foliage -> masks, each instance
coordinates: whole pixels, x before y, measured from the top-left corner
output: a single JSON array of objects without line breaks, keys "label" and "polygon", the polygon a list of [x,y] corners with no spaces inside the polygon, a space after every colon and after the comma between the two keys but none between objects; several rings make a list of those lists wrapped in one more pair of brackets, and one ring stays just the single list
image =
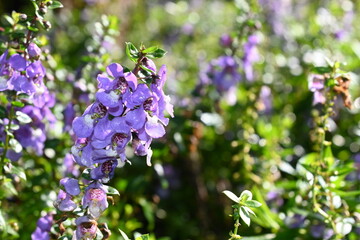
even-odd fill
[{"label": "foliage", "polygon": [[[160,1],[76,0],[72,1],[30,0],[26,2],[4,1],[0,3],[0,136],[0,185],[0,239],[7,239],[61,239],[71,239],[77,225],[96,226],[96,239],[227,239],[231,228],[230,239],[256,239],[358,239],[360,232],[360,173],[360,101],[358,25],[360,2],[347,0],[313,1],[264,0],[204,1]],[[73,120],[89,112],[88,106],[99,100],[99,92],[110,91],[102,86],[98,87],[98,76],[113,77],[106,68],[120,62],[125,74],[135,73],[139,84],[150,86],[161,76],[156,66],[167,65],[167,80],[164,89],[174,107],[174,116],[160,133],[167,133],[151,142],[151,167],[147,166],[145,158],[133,147],[138,145],[132,141],[141,130],[133,126],[123,155],[116,159],[119,167],[104,174],[98,171],[104,163],[82,164],[83,151],[73,158],[76,136],[83,131],[72,127]],[[103,181],[107,207],[98,217],[74,221],[90,212],[88,202],[81,208],[83,193],[75,195],[74,189],[85,191],[92,182]],[[60,203],[58,195],[60,188],[68,199],[78,206],[71,212],[59,212],[54,206]],[[141,106],[128,101],[123,105],[134,111]],[[111,122],[119,116],[111,115],[107,118]],[[102,117],[94,115],[95,122]],[[232,204],[225,196],[236,202]],[[79,185],[73,183],[80,178]]]}]

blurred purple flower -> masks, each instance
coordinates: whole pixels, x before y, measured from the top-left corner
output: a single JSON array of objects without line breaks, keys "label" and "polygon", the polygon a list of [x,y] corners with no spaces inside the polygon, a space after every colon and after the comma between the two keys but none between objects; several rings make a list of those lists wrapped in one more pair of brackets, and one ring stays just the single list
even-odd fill
[{"label": "blurred purple flower", "polygon": [[259,44],[260,40],[258,36],[254,34],[255,35],[251,35],[248,37],[248,41],[244,44],[244,55],[242,59],[243,63],[244,73],[245,71],[245,76],[248,81],[254,81],[253,64],[256,62],[260,60],[260,56],[258,52],[257,45]]}]

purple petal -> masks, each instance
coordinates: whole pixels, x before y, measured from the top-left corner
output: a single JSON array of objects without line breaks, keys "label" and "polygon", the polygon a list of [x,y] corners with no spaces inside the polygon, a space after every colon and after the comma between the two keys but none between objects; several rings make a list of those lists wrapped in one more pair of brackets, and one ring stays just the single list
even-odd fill
[{"label": "purple petal", "polygon": [[60,184],[64,186],[67,193],[71,195],[75,196],[79,194],[80,194],[80,189],[79,185],[78,180],[77,180],[73,178],[69,178],[67,177],[60,180]]},{"label": "purple petal", "polygon": [[163,125],[156,120],[155,119],[151,119],[147,121],[145,125],[145,130],[148,135],[153,138],[159,138],[165,135],[165,129]]},{"label": "purple petal", "polygon": [[113,89],[113,81],[108,78],[105,74],[100,74],[97,76],[98,84],[98,88],[106,90],[110,90]]},{"label": "purple petal", "polygon": [[128,72],[124,74],[124,76],[130,88],[134,91],[137,87],[137,78],[132,72]]},{"label": "purple petal", "polygon": [[15,54],[10,57],[9,62],[10,66],[16,70],[20,71],[24,71],[26,67],[26,61],[22,56],[18,54]]},{"label": "purple petal", "polygon": [[123,113],[124,109],[124,107],[122,103],[120,103],[117,107],[111,108],[108,109],[109,114],[111,114],[113,116],[119,116]]},{"label": "purple petal", "polygon": [[125,133],[130,134],[130,126],[127,124],[126,120],[128,119],[125,117],[115,117],[111,122],[111,128],[114,129],[115,132],[120,133]]},{"label": "purple petal", "polygon": [[41,49],[34,43],[30,43],[27,49],[28,52],[30,57],[32,58],[34,57],[38,57],[41,53]]},{"label": "purple petal", "polygon": [[101,118],[94,128],[94,136],[96,139],[103,140],[112,132],[112,129],[110,127],[110,122],[107,117]]},{"label": "purple petal", "polygon": [[141,129],[144,125],[146,120],[146,114],[141,106],[140,108],[136,109],[133,110],[127,113],[125,117],[126,119],[126,123],[134,129],[137,130]]},{"label": "purple petal", "polygon": [[123,68],[120,64],[114,63],[110,64],[106,69],[107,73],[111,76],[115,78],[118,77],[123,76]]},{"label": "purple petal", "polygon": [[73,129],[76,136],[80,138],[84,138],[88,137],[92,134],[93,130],[94,121],[91,117],[91,115],[88,115],[88,114],[83,117],[78,117],[74,119],[73,124]]},{"label": "purple petal", "polygon": [[119,106],[117,105],[122,104],[119,102],[120,96],[118,95],[113,91],[111,91],[108,93],[103,90],[99,90],[96,94],[96,98],[105,106],[113,108]]}]

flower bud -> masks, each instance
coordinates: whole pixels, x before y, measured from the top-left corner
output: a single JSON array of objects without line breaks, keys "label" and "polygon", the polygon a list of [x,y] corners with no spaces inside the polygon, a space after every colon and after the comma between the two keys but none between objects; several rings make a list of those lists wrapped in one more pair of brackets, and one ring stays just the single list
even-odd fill
[{"label": "flower bud", "polygon": [[30,43],[28,47],[27,48],[28,53],[31,59],[32,58],[37,58],[39,57],[41,53],[41,49],[34,43]]},{"label": "flower bud", "polygon": [[25,14],[20,14],[19,19],[21,20],[19,21],[23,21],[27,20],[27,15]]},{"label": "flower bud", "polygon": [[44,26],[46,30],[49,30],[51,27],[51,23],[48,21],[43,21]]}]

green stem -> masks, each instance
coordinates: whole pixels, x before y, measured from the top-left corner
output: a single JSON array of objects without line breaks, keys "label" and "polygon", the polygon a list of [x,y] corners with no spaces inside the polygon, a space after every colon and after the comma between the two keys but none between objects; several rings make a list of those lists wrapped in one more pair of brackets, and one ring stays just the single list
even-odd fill
[{"label": "green stem", "polygon": [[240,224],[238,219],[237,219],[235,224],[234,227],[235,227],[234,230],[234,235],[237,235],[238,228]]},{"label": "green stem", "polygon": [[9,116],[8,120],[9,120],[7,127],[6,125],[4,129],[8,131],[5,131],[5,143],[3,153],[1,160],[1,175],[4,175],[4,170],[6,155],[9,147],[10,135],[6,132],[11,130],[12,118],[14,114],[14,108],[11,104]]}]

